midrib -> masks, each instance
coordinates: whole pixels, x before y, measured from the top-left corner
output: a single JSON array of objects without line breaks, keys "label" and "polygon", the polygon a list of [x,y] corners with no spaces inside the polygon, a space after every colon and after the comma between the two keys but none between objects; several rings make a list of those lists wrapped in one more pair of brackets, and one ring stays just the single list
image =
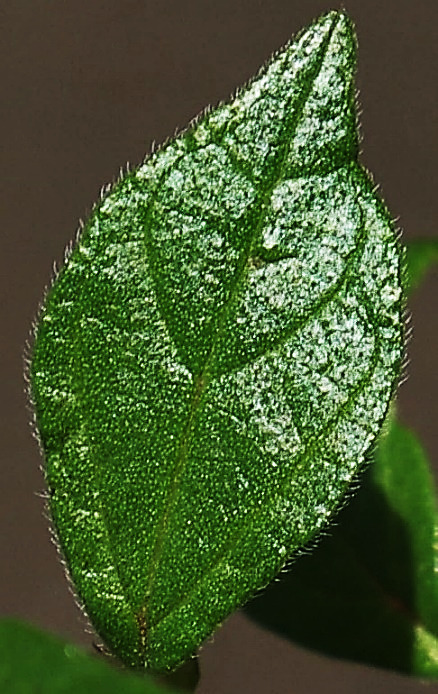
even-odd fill
[{"label": "midrib", "polygon": [[[264,224],[270,200],[274,189],[281,177],[293,140],[294,135],[301,120],[302,115],[316,78],[320,72],[337,20],[335,18],[320,49],[320,55],[310,75],[307,87],[291,117],[286,122],[283,132],[290,133],[280,151],[278,164],[265,191],[258,201],[259,220],[240,258],[236,274],[236,280],[217,322],[216,334],[201,373],[196,379],[193,390],[190,411],[176,451],[174,474],[168,491],[163,513],[157,525],[155,543],[150,562],[150,570],[147,582],[145,604],[137,611],[144,621],[147,631],[148,621],[148,600],[151,595],[160,559],[166,542],[168,522],[174,508],[178,494],[180,480],[184,472],[193,438],[196,422],[202,411],[202,404],[212,378],[212,365],[223,334],[226,321],[230,311],[239,295],[248,267],[248,261]],[[147,651],[147,637],[144,646]]]}]

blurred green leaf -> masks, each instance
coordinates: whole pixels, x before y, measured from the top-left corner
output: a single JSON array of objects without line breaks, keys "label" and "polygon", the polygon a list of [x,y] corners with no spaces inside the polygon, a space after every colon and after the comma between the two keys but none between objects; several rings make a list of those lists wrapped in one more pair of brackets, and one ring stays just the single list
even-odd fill
[{"label": "blurred green leaf", "polygon": [[319,650],[329,655],[425,677],[438,677],[438,585],[436,569],[438,560],[436,543],[437,513],[433,482],[425,454],[416,436],[394,419],[377,446],[374,464],[367,469],[360,491],[347,508],[340,513],[337,527],[331,528],[331,537],[325,537],[312,555],[301,557],[280,580],[269,587],[265,593],[247,606],[247,613],[262,624],[307,647]]},{"label": "blurred green leaf", "polygon": [[0,694],[172,694],[169,689],[158,686],[147,676],[135,674],[111,667],[98,656],[90,656],[77,647],[49,634],[43,632],[30,625],[10,619],[2,619],[0,623]]},{"label": "blurred green leaf", "polygon": [[410,242],[407,246],[407,259],[408,281],[408,291],[411,292],[418,288],[427,272],[435,265],[438,264],[438,239],[419,239]]}]

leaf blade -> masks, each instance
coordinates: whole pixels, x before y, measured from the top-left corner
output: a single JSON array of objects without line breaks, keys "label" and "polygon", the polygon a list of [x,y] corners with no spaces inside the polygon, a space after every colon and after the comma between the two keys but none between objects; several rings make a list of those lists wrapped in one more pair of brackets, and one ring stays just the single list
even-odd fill
[{"label": "leaf blade", "polygon": [[191,653],[225,616],[274,575],[292,552],[315,535],[335,510],[380,427],[397,380],[403,340],[400,252],[388,212],[374,192],[369,177],[358,163],[354,107],[354,32],[344,13],[332,12],[316,21],[270,63],[236,98],[200,121],[116,185],[96,209],[80,241],[50,293],[38,327],[31,376],[38,425],[45,452],[53,518],[76,587],[95,626],[110,647],[127,663],[159,669],[172,666]]}]

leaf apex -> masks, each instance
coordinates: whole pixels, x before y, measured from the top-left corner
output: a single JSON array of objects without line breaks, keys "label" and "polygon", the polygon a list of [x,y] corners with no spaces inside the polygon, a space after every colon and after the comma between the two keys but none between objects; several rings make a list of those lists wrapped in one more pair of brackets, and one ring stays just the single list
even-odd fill
[{"label": "leaf apex", "polygon": [[338,50],[345,51],[350,55],[350,66],[354,69],[356,59],[357,47],[357,38],[354,23],[345,10],[330,10],[317,18],[311,28],[327,32],[329,36],[329,42],[336,53]]}]

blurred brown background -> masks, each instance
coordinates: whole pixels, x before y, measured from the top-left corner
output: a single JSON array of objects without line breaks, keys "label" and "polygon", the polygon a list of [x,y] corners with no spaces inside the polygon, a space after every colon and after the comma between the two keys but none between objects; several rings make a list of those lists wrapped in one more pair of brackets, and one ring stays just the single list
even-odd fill
[{"label": "blurred brown background", "polygon": [[[74,235],[79,217],[86,217],[103,184],[113,179],[127,160],[136,165],[156,140],[157,144],[183,126],[206,105],[224,99],[297,30],[328,8],[327,0],[185,0],[50,0],[0,1],[1,167],[1,303],[2,349],[1,452],[0,613],[20,616],[86,645],[92,637],[84,633],[82,619],[74,605],[47,530],[42,501],[35,493],[43,488],[38,449],[30,433],[22,373],[22,350],[54,261],[61,261],[64,247]],[[360,46],[358,84],[361,94],[364,161],[373,173],[406,239],[437,235],[438,97],[438,3],[434,0],[345,0],[344,6],[356,23]],[[404,694],[438,691],[437,687],[392,674],[327,659],[298,649],[254,626],[240,614],[227,622],[203,651],[201,694],[283,694],[394,692]],[[403,418],[420,433],[430,454],[437,460],[437,371],[435,367],[438,323],[436,308],[438,275],[431,275],[412,305],[414,337],[409,346],[410,377],[399,393]]]}]

